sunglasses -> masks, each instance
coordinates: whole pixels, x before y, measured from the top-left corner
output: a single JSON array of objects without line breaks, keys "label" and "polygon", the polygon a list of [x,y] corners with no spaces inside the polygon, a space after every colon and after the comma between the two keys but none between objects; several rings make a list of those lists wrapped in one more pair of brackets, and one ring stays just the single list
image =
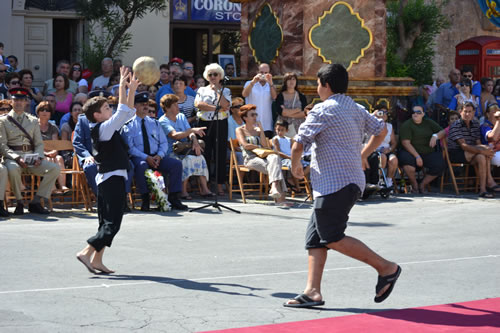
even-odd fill
[{"label": "sunglasses", "polygon": [[12,109],[10,108],[0,108],[0,111],[9,111]]},{"label": "sunglasses", "polygon": [[41,112],[49,112],[50,114],[50,110],[46,109],[42,109],[38,110],[39,114]]},{"label": "sunglasses", "polygon": [[420,115],[424,113],[425,112],[418,110],[420,111],[413,111],[413,115],[414,114]]},{"label": "sunglasses", "polygon": [[473,76],[474,75],[463,75],[463,77],[471,79]]},{"label": "sunglasses", "polygon": [[73,67],[73,71],[81,71],[81,68],[77,67]]},{"label": "sunglasses", "polygon": [[16,80],[15,82],[14,80],[9,83],[12,85],[19,85],[20,83],[21,82]]},{"label": "sunglasses", "polygon": [[244,105],[233,105],[232,108],[238,109],[242,107]]},{"label": "sunglasses", "polygon": [[208,77],[216,77],[220,74],[216,73],[210,73],[209,72]]},{"label": "sunglasses", "polygon": [[195,68],[191,67],[184,67],[184,69],[188,70],[192,70]]},{"label": "sunglasses", "polygon": [[256,113],[251,113],[249,114],[248,115],[248,116],[253,117],[257,117],[258,114]]},{"label": "sunglasses", "polygon": [[0,70],[0,73],[2,73],[6,72],[6,70]]}]

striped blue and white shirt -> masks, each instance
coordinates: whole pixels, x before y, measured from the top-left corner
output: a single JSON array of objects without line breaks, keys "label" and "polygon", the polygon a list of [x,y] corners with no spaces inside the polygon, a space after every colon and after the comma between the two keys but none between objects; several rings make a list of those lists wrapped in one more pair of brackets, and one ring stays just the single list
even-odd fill
[{"label": "striped blue and white shirt", "polygon": [[323,102],[316,105],[308,114],[305,122],[301,124],[298,133],[295,137],[295,141],[303,144],[305,151],[312,145],[311,176],[314,197],[323,196],[336,192],[349,184],[354,183],[363,191],[365,187],[365,176],[362,168],[361,153],[364,134],[377,135],[382,131],[385,125],[346,95],[336,93]]}]

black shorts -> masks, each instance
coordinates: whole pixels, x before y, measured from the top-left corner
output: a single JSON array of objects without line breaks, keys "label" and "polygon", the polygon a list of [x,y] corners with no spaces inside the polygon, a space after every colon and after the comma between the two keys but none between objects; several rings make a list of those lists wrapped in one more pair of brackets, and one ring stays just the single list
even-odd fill
[{"label": "black shorts", "polygon": [[[427,174],[435,176],[441,175],[445,168],[445,163],[441,152],[432,152],[428,154],[422,154],[420,155],[423,161],[423,166],[427,169]],[[400,166],[403,167],[407,165],[414,167],[417,171],[421,169],[417,167],[416,158],[407,151],[405,149],[401,149],[398,157]]]},{"label": "black shorts", "polygon": [[461,149],[454,149],[448,151],[450,160],[453,163],[467,163],[467,160],[466,160],[464,151]]},{"label": "black shorts", "polygon": [[307,228],[305,249],[318,248],[323,248],[330,243],[339,241],[345,237],[344,230],[345,232],[350,211],[361,195],[361,191],[356,184],[352,183],[338,191],[327,195],[315,198],[314,205],[314,210]]}]

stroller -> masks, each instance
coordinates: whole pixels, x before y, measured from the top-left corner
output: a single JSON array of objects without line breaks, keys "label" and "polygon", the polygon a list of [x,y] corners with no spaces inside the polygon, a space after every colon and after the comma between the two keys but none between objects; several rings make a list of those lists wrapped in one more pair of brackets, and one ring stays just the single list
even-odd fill
[{"label": "stroller", "polygon": [[381,152],[376,151],[368,157],[368,161],[370,165],[370,170],[371,176],[367,174],[367,180],[369,180],[368,178],[374,179],[377,178],[377,182],[375,182],[367,186],[364,191],[362,196],[362,200],[368,199],[371,195],[378,194],[384,199],[388,199],[393,192],[393,188],[387,186],[387,179],[385,170],[381,166]]}]

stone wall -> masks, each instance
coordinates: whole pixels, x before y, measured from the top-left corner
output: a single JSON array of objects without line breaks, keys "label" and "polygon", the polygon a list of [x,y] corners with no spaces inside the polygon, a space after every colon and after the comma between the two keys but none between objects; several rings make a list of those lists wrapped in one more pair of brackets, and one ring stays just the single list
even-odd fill
[{"label": "stone wall", "polygon": [[448,73],[454,68],[455,62],[456,45],[463,41],[473,37],[484,35],[495,36],[500,37],[500,29],[489,22],[481,10],[476,0],[452,0],[445,6],[445,12],[448,16],[451,23],[451,27],[442,32],[436,39],[435,56],[433,61],[434,67],[435,77],[440,75],[447,79]]},{"label": "stone wall", "polygon": [[[315,48],[314,49],[309,41],[309,29],[318,22],[318,18],[337,1],[329,0],[312,0],[308,1],[296,0],[283,1],[279,0],[258,0],[243,4],[242,10],[241,29],[241,76],[253,76],[257,70],[257,65],[248,44],[248,35],[254,19],[263,5],[268,2],[276,13],[278,17],[284,33],[283,43],[275,63],[271,64],[271,71],[276,75],[281,75],[287,72],[292,71],[304,76],[315,76],[319,68],[325,64]],[[385,0],[348,0],[354,11],[358,13],[363,20],[366,27],[371,30],[373,38],[372,44],[365,52],[359,63],[353,65],[350,71],[350,76],[354,78],[365,78],[384,77],[386,72],[385,60],[386,42],[385,22],[386,18]]]}]

